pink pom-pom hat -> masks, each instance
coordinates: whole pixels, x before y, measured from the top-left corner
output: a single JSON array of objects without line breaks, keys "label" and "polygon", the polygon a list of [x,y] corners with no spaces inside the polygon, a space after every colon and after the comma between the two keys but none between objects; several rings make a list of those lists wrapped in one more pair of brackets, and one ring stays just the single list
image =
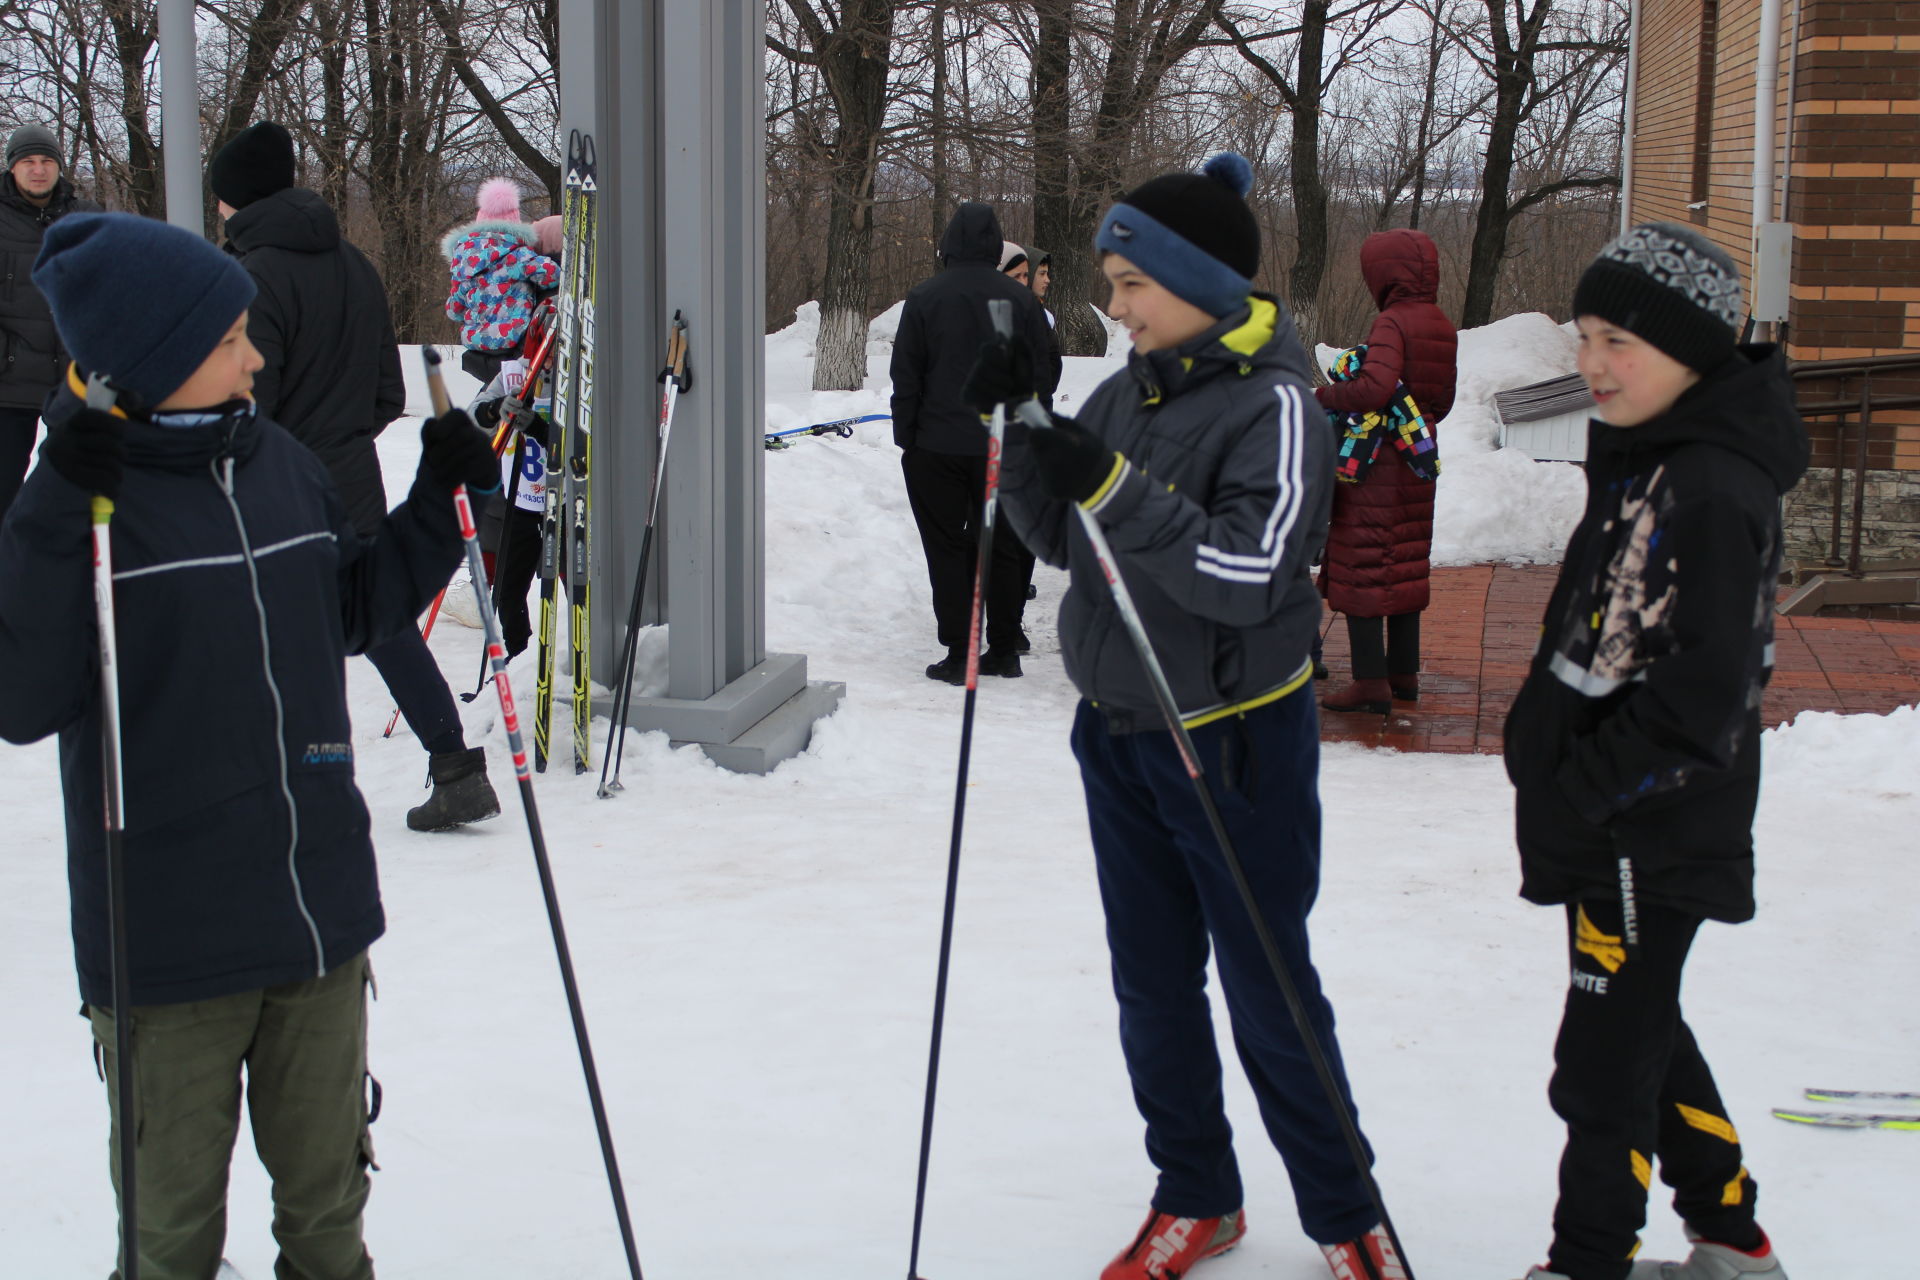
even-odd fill
[{"label": "pink pom-pom hat", "polygon": [[477,199],[477,213],[482,220],[505,220],[518,221],[520,217],[520,190],[516,183],[506,177],[495,177],[484,182],[479,189]]}]

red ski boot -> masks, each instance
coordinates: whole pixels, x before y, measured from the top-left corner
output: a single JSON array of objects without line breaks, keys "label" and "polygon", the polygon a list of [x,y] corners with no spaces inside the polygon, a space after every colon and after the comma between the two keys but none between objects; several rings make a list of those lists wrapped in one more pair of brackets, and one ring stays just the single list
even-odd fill
[{"label": "red ski boot", "polygon": [[1340,1244],[1321,1246],[1334,1277],[1338,1280],[1407,1280],[1407,1273],[1384,1228],[1378,1225],[1357,1240]]},{"label": "red ski boot", "polygon": [[1232,1249],[1245,1234],[1245,1218],[1243,1209],[1221,1217],[1194,1219],[1152,1211],[1131,1244],[1102,1271],[1100,1280],[1180,1280],[1197,1263]]}]

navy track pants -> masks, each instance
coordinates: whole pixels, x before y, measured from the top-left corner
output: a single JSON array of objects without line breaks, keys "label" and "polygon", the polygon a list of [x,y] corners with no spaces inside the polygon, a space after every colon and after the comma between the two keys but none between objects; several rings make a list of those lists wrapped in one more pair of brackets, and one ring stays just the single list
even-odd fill
[{"label": "navy track pants", "polygon": [[[1147,1150],[1160,1175],[1152,1207],[1177,1216],[1214,1217],[1243,1207],[1244,1194],[1223,1102],[1222,1072],[1206,990],[1209,948],[1216,954],[1236,1046],[1268,1133],[1288,1169],[1305,1234],[1322,1244],[1354,1240],[1378,1223],[1375,1211],[1169,732],[1111,733],[1100,710],[1081,702],[1071,740],[1082,771],[1119,1008],[1121,1041],[1138,1107],[1147,1124]],[[1348,1087],[1334,1034],[1334,1019],[1308,952],[1307,918],[1319,888],[1318,715],[1310,685],[1264,707],[1192,731],[1208,781],[1267,920],[1345,1095]]]}]

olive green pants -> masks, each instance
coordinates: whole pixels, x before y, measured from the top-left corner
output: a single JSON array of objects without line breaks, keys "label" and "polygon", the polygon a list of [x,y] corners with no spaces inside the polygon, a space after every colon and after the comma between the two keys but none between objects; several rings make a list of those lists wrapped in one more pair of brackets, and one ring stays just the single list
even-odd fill
[{"label": "olive green pants", "polygon": [[[371,1280],[375,1272],[362,1238],[362,1213],[370,1188],[366,1054],[368,963],[364,952],[319,979],[190,1003],[134,1007],[133,1040],[140,1273],[142,1280],[214,1280],[226,1237],[229,1168],[239,1124],[243,1073],[255,1148],[272,1181],[277,1280]],[[94,1007],[88,1011],[112,1109],[111,1170],[117,1200],[121,1183],[114,1014]]]}]

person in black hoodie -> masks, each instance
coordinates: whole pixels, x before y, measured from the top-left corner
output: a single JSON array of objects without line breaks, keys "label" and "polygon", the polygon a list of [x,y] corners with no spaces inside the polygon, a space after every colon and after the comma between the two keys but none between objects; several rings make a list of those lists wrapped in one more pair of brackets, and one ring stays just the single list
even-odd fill
[{"label": "person in black hoodie", "polygon": [[[1571,977],[1549,1098],[1568,1128],[1549,1262],[1528,1280],[1784,1280],[1785,1274],[1755,1216],[1756,1188],[1704,1057],[1679,1009],[1682,967],[1702,921],[1743,922],[1754,915],[1752,826],[1760,778],[1760,704],[1772,666],[1773,606],[1783,553],[1779,501],[1805,471],[1810,451],[1782,353],[1772,346],[1735,346],[1743,299],[1737,268],[1722,250],[1688,228],[1658,223],[1637,226],[1608,245],[1580,279],[1574,299],[1582,371],[1599,408],[1588,439],[1588,507],[1568,546],[1531,669],[1505,724],[1505,762],[1514,785],[1523,897],[1566,911]],[[1655,1161],[1694,1248],[1686,1262],[1633,1261]]]},{"label": "person in black hoodie", "polygon": [[[369,260],[341,235],[336,216],[317,193],[294,186],[294,147],[288,131],[265,120],[236,135],[210,161],[210,183],[226,221],[227,247],[254,280],[259,295],[250,311],[249,337],[265,362],[254,382],[254,401],[318,456],[331,472],[357,530],[367,536],[383,519],[387,505],[374,438],[405,409],[404,385],[386,291]],[[417,630],[409,629],[367,653],[429,757],[432,794],[406,815],[410,829],[444,830],[498,815],[501,807],[486,775],[483,748],[467,748],[458,709],[444,676]]]},{"label": "person in black hoodie", "polygon": [[63,172],[55,134],[44,125],[27,124],[15,129],[6,142],[4,175],[0,177],[0,266],[7,287],[0,291],[0,515],[10,506],[30,463],[43,403],[58,383],[66,363],[47,304],[28,276],[48,227],[68,213],[98,210],[95,202],[81,198]]},{"label": "person in black hoodie", "polygon": [[[245,271],[195,234],[126,214],[78,214],[51,227],[34,271],[76,363],[49,404],[42,458],[0,526],[0,665],[32,676],[0,685],[0,737],[23,744],[59,733],[76,970],[105,1076],[113,1127],[137,1120],[117,1114],[116,1019],[130,1018],[139,1105],[139,1271],[150,1280],[205,1280],[220,1267],[229,1167],[245,1089],[256,1147],[272,1178],[278,1275],[372,1280],[361,1228],[372,1157],[366,1077],[367,950],[385,929],[366,806],[356,785],[343,660],[405,631],[462,555],[451,492],[457,483],[483,492],[499,482],[488,439],[458,411],[422,426],[422,461],[407,500],[362,537],[321,463],[251,402],[249,388],[263,361],[248,340],[247,309],[256,292]],[[103,802],[102,689],[90,535],[93,496],[110,498],[118,656],[129,1008],[114,1007]]]},{"label": "person in black hoodie", "polygon": [[[961,394],[977,351],[993,332],[986,301],[1005,298],[1014,305],[1014,329],[1037,351],[1044,351],[1051,333],[1044,312],[1030,290],[999,270],[1004,241],[992,207],[970,201],[959,206],[939,245],[944,270],[911,289],[905,302],[893,350],[891,412],[908,495],[927,561],[938,638],[947,655],[926,668],[927,677],[953,684],[964,684],[973,586],[986,475],[986,435]],[[981,674],[1019,677],[1020,626],[1032,559],[1004,523],[996,529],[986,605],[986,650],[979,661]],[[1039,370],[1038,394],[1044,399],[1056,389],[1058,369]]]}]

